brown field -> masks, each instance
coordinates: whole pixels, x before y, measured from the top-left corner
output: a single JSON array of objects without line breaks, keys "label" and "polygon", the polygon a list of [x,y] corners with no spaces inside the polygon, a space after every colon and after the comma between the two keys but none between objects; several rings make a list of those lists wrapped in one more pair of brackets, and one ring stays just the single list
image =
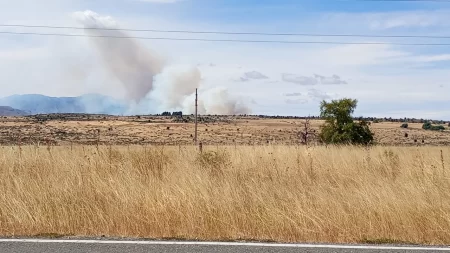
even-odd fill
[{"label": "brown field", "polygon": [[48,147],[35,146],[1,147],[0,174],[0,236],[56,236],[65,235],[88,236],[109,236],[149,238],[174,238],[212,240],[262,240],[286,242],[333,242],[340,243],[397,242],[432,244],[450,244],[450,147],[374,147],[370,149],[350,147],[254,146],[206,147],[202,155],[193,147],[100,146]]},{"label": "brown field", "polygon": [[[146,145],[158,144],[171,145],[191,145],[193,141],[194,123],[176,123],[173,118],[155,117],[121,117],[84,115],[75,117],[66,117],[62,116],[43,121],[37,121],[34,117],[25,118],[13,117],[0,119],[0,145],[42,144],[49,142],[53,145],[88,144],[127,145],[133,144]],[[255,117],[224,117],[208,118],[209,122],[199,122],[199,140],[207,145],[294,145],[299,143],[298,134],[302,120],[288,119],[262,119]],[[426,145],[450,145],[450,130],[441,132],[427,131],[421,129],[421,124],[409,124],[410,128],[406,130],[400,128],[401,123],[393,123],[386,122],[373,124],[372,128],[375,133],[377,143],[385,145],[407,145],[422,144],[422,139]],[[323,122],[319,121],[312,121],[313,128],[317,130]],[[409,136],[405,137],[406,132]]]},{"label": "brown field", "polygon": [[[400,242],[430,244],[450,244],[450,155],[450,134],[448,130],[440,132],[423,131],[420,124],[409,124],[410,129],[400,129],[400,123],[379,123],[371,125],[378,143],[383,145],[365,149],[353,147],[298,146],[302,120],[282,119],[262,119],[254,117],[206,117],[199,125],[199,140],[206,145],[202,154],[193,145],[194,123],[177,122],[174,118],[154,117],[110,117],[92,115],[60,116],[48,118],[20,117],[4,117],[0,119],[0,236],[58,236],[62,235],[192,239],[209,240],[262,240],[282,242],[331,242],[341,243]],[[312,121],[313,129],[318,130],[323,121]]]}]

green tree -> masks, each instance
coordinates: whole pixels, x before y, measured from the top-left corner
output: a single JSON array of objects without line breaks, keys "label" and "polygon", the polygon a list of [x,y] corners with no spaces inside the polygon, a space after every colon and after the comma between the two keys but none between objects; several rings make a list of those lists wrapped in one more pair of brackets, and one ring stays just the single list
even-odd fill
[{"label": "green tree", "polygon": [[333,100],[330,102],[322,101],[320,106],[321,116],[326,122],[321,128],[320,138],[324,143],[333,144],[362,144],[366,145],[372,143],[374,139],[368,123],[365,121],[354,122],[352,116],[353,113],[357,106],[358,101],[354,99],[345,98],[338,100]]}]

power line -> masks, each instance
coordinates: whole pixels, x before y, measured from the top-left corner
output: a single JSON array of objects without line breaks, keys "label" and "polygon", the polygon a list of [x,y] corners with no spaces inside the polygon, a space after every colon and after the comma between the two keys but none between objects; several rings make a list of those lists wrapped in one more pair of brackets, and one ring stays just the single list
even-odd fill
[{"label": "power line", "polygon": [[346,42],[324,41],[293,41],[271,40],[244,40],[222,39],[213,39],[191,38],[180,38],[158,37],[148,37],[126,36],[119,36],[97,35],[70,34],[50,33],[34,33],[30,32],[26,33],[18,32],[8,32],[0,31],[0,34],[21,35],[29,35],[48,36],[71,37],[82,37],[99,38],[122,39],[130,39],[153,40],[183,41],[192,41],[215,42],[230,42],[253,43],[270,43],[293,44],[328,44],[351,45],[391,45],[414,46],[450,46],[450,43],[412,43],[378,42]]},{"label": "power line", "polygon": [[[358,34],[324,34],[302,33],[274,33],[252,32],[237,32],[215,31],[205,31],[183,30],[169,30],[147,29],[116,28],[83,27],[63,26],[30,25],[8,24],[0,24],[0,27],[8,27],[31,28],[61,29],[88,30],[115,31],[143,32],[171,33],[199,34],[208,34],[231,35],[251,35],[274,36],[287,36],[320,37],[350,37],[373,38],[417,38],[440,39],[450,39],[450,35],[448,36],[417,35],[380,35]],[[382,1],[380,0],[358,0],[361,1]],[[388,0],[391,1],[401,1],[399,0]]]}]

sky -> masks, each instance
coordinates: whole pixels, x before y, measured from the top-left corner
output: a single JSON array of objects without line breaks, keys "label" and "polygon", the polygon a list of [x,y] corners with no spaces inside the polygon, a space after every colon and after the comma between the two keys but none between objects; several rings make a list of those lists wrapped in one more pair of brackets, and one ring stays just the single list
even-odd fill
[{"label": "sky", "polygon": [[[280,115],[318,115],[320,101],[347,97],[359,100],[355,116],[410,117],[450,120],[450,46],[419,46],[386,44],[366,45],[254,43],[148,40],[138,40],[143,46],[164,56],[169,65],[197,66],[201,73],[202,86],[209,87],[221,86],[248,103],[253,114]],[[105,0],[0,0],[0,24],[63,26],[81,26],[73,17],[74,12],[89,11],[113,18],[122,28],[143,29],[241,32],[325,34],[411,35],[450,36],[450,3],[440,2],[368,1],[344,0]],[[88,93],[97,93],[120,98],[125,91],[113,83],[118,82],[115,76],[105,71],[88,38],[0,34],[0,97],[16,94],[36,93],[52,96],[76,96]],[[450,44],[450,39],[334,37],[271,36],[251,35],[187,34],[144,32],[129,32],[129,36],[155,37],[254,40],[266,40],[369,43],[367,42]],[[0,27],[0,32],[26,32],[83,34],[83,30],[6,27]]]}]

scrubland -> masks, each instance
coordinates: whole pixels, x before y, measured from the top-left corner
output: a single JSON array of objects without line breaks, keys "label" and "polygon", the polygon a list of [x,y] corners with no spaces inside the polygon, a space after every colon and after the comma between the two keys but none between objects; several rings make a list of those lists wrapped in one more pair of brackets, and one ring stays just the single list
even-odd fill
[{"label": "scrubland", "polygon": [[[174,146],[185,145],[192,145],[194,137],[194,122],[185,123],[177,121],[177,118],[152,116],[132,117],[125,117],[81,115],[71,117],[57,117],[42,121],[27,117],[23,118],[18,117],[0,118],[0,145],[20,145],[49,144],[58,146],[71,145],[94,145],[98,144],[105,145],[170,145]],[[220,116],[216,117],[206,117],[208,121],[201,121],[198,126],[199,141],[207,145],[216,145],[223,146],[232,145],[249,146],[266,145],[298,145],[304,120],[300,119],[261,119],[257,117]],[[427,131],[422,129],[422,124],[416,123],[410,123],[408,129],[400,128],[401,123],[396,122],[371,123],[371,129],[374,133],[376,143],[381,145],[396,146],[413,146],[417,145],[448,146],[450,142],[450,129],[443,131]],[[311,128],[318,133],[324,121],[318,120],[311,120]]]},{"label": "scrubland", "polygon": [[429,244],[450,244],[450,147],[358,147],[242,146],[204,147],[203,153],[193,146],[168,147],[132,146],[74,146],[59,147],[45,146],[0,147],[0,236],[70,235],[81,236],[97,236],[215,240],[256,240],[284,242],[327,242],[336,243],[397,242]]}]

